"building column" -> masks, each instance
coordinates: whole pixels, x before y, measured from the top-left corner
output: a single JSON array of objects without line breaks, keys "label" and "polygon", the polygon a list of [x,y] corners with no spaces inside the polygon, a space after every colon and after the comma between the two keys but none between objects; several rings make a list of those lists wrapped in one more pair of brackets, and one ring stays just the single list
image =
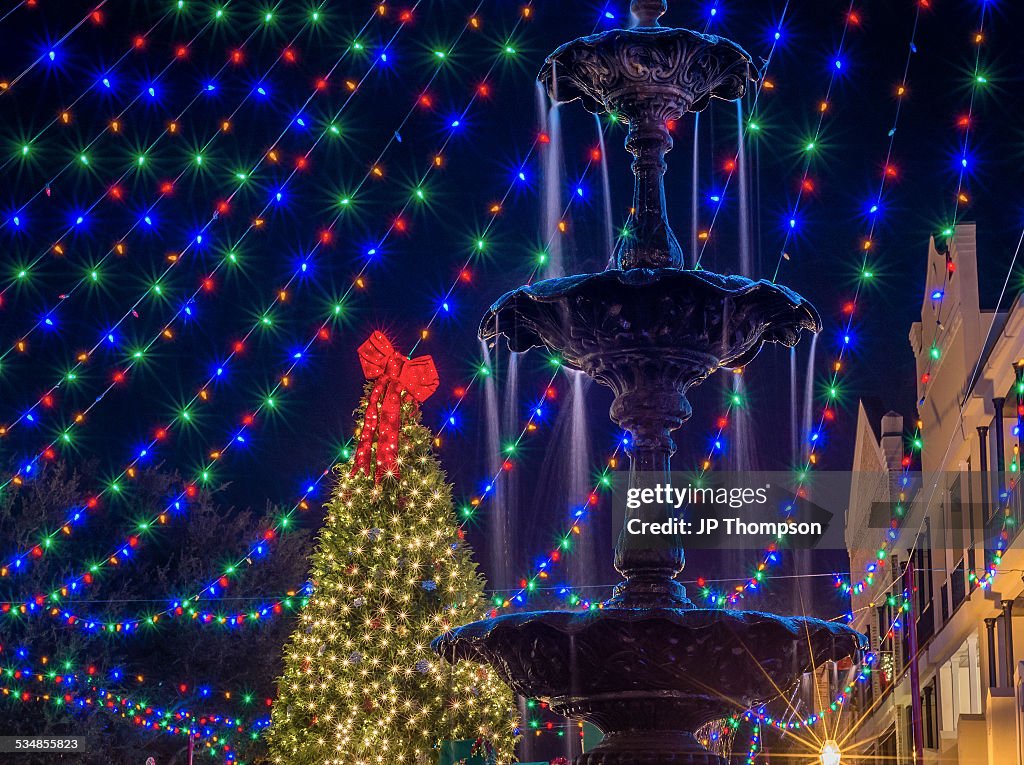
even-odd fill
[{"label": "building column", "polygon": [[967,646],[968,668],[967,677],[969,689],[970,707],[967,713],[979,715],[982,711],[981,705],[982,694],[980,686],[980,669],[978,635],[974,633],[968,637]]},{"label": "building column", "polygon": [[989,688],[994,688],[998,686],[995,630],[996,624],[996,618],[986,618],[984,621],[986,627],[987,637],[987,650],[988,664]]},{"label": "building column", "polygon": [[995,417],[994,426],[996,430],[995,434],[996,454],[996,461],[995,470],[997,474],[997,490],[999,495],[997,501],[1001,504],[1004,489],[1005,463],[1005,439],[1003,419],[1003,409],[1005,402],[1005,398],[1001,397],[996,397],[991,400],[995,410]]},{"label": "building column", "polygon": [[1002,600],[1001,603],[1004,622],[1004,636],[1005,634],[1004,656],[1006,668],[1007,682],[1007,687],[1013,688],[1014,682],[1014,675],[1015,671],[1014,658],[1012,612],[1013,600]]},{"label": "building column", "polygon": [[984,509],[983,519],[986,523],[991,514],[989,506],[988,443],[988,426],[977,426],[979,441],[981,484],[981,503]]}]

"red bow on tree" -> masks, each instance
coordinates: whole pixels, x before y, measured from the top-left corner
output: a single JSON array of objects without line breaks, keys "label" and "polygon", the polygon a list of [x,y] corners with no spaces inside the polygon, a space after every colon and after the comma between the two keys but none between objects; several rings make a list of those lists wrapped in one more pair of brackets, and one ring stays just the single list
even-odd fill
[{"label": "red bow on tree", "polygon": [[[366,379],[376,382],[369,396],[351,475],[355,475],[361,470],[375,479],[378,484],[384,475],[398,476],[397,453],[401,411],[402,395],[407,394],[418,403],[425,401],[438,387],[439,381],[434,362],[429,355],[410,360],[395,350],[388,339],[381,333],[376,331],[357,350]],[[371,454],[376,436],[376,466],[371,467]]]}]

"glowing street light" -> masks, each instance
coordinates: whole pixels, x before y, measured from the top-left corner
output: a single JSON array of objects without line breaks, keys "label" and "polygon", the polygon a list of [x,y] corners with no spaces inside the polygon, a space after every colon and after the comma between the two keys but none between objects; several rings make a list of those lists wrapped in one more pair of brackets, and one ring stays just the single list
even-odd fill
[{"label": "glowing street light", "polygon": [[841,752],[837,743],[832,740],[824,742],[820,755],[820,759],[821,765],[841,765]]}]

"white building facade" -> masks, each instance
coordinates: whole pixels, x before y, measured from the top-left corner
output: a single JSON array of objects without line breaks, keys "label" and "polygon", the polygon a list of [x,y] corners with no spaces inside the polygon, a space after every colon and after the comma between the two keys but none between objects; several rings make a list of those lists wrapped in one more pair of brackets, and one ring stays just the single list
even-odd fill
[{"label": "white building facade", "polygon": [[[1010,292],[1000,313],[979,307],[976,231],[973,223],[958,225],[946,242],[930,241],[921,318],[911,328],[910,341],[916,359],[919,421],[906,421],[893,411],[874,419],[863,405],[859,408],[851,496],[845,534],[853,581],[862,581],[868,566],[876,565],[872,583],[852,596],[855,627],[868,635],[881,660],[870,684],[857,698],[855,716],[861,720],[845,762],[915,764],[915,733],[921,737],[924,763],[1024,765],[1024,582],[1024,536],[1018,533],[1024,520],[1019,481],[1021,427],[1024,416],[1024,297]],[[920,432],[920,483],[903,486],[906,433]],[[880,566],[877,554],[888,533],[877,517],[879,506],[893,508],[905,507],[898,538],[889,545]],[[1006,548],[991,587],[977,586],[1001,543]],[[917,630],[918,652],[912,657],[909,635],[912,618]],[[919,679],[915,689],[910,664],[916,661]],[[910,613],[899,613],[904,597],[910,598]],[[890,633],[890,626],[899,619],[901,628]],[[909,563],[914,576],[904,576]]]}]

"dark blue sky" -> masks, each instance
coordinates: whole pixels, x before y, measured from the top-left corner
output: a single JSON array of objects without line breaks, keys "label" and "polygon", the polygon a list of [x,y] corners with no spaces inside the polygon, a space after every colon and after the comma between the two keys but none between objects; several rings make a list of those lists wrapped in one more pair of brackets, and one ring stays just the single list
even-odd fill
[{"label": "dark blue sky", "polygon": [[[16,419],[122,316],[129,316],[46,408],[0,442],[3,457],[23,461],[67,427],[175,313],[172,337],[158,340],[121,386],[103,397],[75,433],[74,457],[97,455],[114,475],[217,369],[207,402],[191,407],[192,426],[178,429],[148,458],[193,475],[275,385],[367,260],[369,265],[327,341],[315,340],[251,431],[216,465],[215,480],[231,483],[226,496],[237,504],[292,503],[348,436],[362,381],[354,349],[375,328],[385,329],[400,348],[410,348],[491,219],[491,204],[512,189],[470,271],[418,352],[434,354],[443,386],[424,408],[428,424],[439,424],[480,359],[474,329],[487,304],[528,277],[541,244],[538,151],[522,164],[537,132],[533,78],[547,52],[571,37],[612,26],[601,3],[540,0],[509,42],[522,3],[489,0],[444,63],[423,101],[394,133],[478,3],[424,0],[388,49],[388,61],[365,73],[398,27],[399,5],[373,21],[317,97],[299,109],[372,12],[374,2],[330,2],[312,31],[304,4],[282,4],[268,24],[255,4],[227,4],[226,19],[212,23],[214,4],[190,2],[110,71],[113,63],[174,4],[110,2],[99,25],[88,21],[0,100],[0,163],[73,102],[68,123],[53,126],[0,172],[0,287],[17,280],[0,307],[0,342],[7,349],[41,319],[26,348],[0,361],[0,423]],[[915,376],[906,336],[920,304],[927,240],[951,215],[960,157],[957,118],[967,112],[979,2],[933,0],[922,14],[894,156],[900,177],[887,190],[876,238],[876,287],[862,299],[840,412],[823,456],[826,467],[841,470],[849,459],[857,396],[871,395],[911,416]],[[876,190],[916,6],[902,1],[855,3],[860,23],[849,28],[811,177],[816,190],[804,199],[779,280],[814,301],[824,318],[816,375],[824,377],[855,282],[867,212]],[[757,276],[771,278],[798,189],[806,146],[835,63],[847,2],[792,0],[759,103],[760,136],[751,147]],[[991,3],[983,56],[987,81],[975,102],[965,218],[978,221],[982,303],[994,301],[1020,230],[1021,62],[1014,49],[1022,8],[1003,0]],[[570,210],[565,238],[569,271],[603,267],[601,183],[593,169],[583,174],[596,140],[593,119],[575,105],[563,108],[567,203],[582,188]],[[748,371],[751,415],[761,467],[789,465],[788,354],[769,350]],[[92,7],[80,2],[40,2],[37,9],[20,8],[0,25],[5,48],[0,76],[12,78]],[[485,472],[482,392],[472,389],[441,452],[461,497],[478,491]],[[702,116],[701,221],[708,222],[736,141],[734,106],[718,103]],[[709,27],[765,57],[785,2],[721,0]],[[670,214],[684,247],[689,240],[691,121],[679,124],[668,180]],[[723,398],[721,385],[710,383],[693,396],[696,414],[679,439],[678,468],[690,468],[704,452]],[[735,182],[715,226],[704,267],[729,272],[738,267]],[[535,521],[513,567],[523,570],[561,527],[566,508],[548,506],[522,489]],[[631,199],[621,128],[607,135],[614,223],[620,226]],[[589,397],[595,467],[616,435],[605,417],[609,396],[594,388]],[[523,476],[541,475],[552,421],[528,438],[517,468]],[[542,358],[523,363],[520,410],[527,412],[549,374]],[[711,4],[674,2],[665,23],[703,29]],[[211,213],[289,124],[274,161],[265,160],[209,229]],[[325,139],[289,181],[295,163],[339,109],[339,136]],[[201,229],[204,235],[151,291],[150,286]],[[320,231],[341,211],[330,242],[314,250]],[[417,186],[450,132],[441,167]],[[487,93],[462,112],[493,62]],[[266,315],[239,353],[224,363],[237,342]],[[212,271],[214,289],[185,302]],[[396,230],[396,215],[420,187],[425,199],[412,202]],[[63,298],[102,259],[99,276]],[[119,194],[90,207],[122,175]],[[136,97],[112,129],[79,153]],[[238,266],[222,262],[239,237]],[[621,21],[626,4],[618,0],[606,8]],[[28,278],[16,273],[42,254]],[[166,181],[175,186],[151,209]],[[366,76],[354,97],[345,86]],[[245,233],[271,199],[262,223]],[[385,146],[378,178],[370,170]],[[359,187],[347,211],[337,205]],[[127,252],[104,257],[121,240]],[[173,135],[166,125],[184,111]],[[282,302],[279,290],[297,272]],[[385,245],[366,255],[389,229]]]}]

